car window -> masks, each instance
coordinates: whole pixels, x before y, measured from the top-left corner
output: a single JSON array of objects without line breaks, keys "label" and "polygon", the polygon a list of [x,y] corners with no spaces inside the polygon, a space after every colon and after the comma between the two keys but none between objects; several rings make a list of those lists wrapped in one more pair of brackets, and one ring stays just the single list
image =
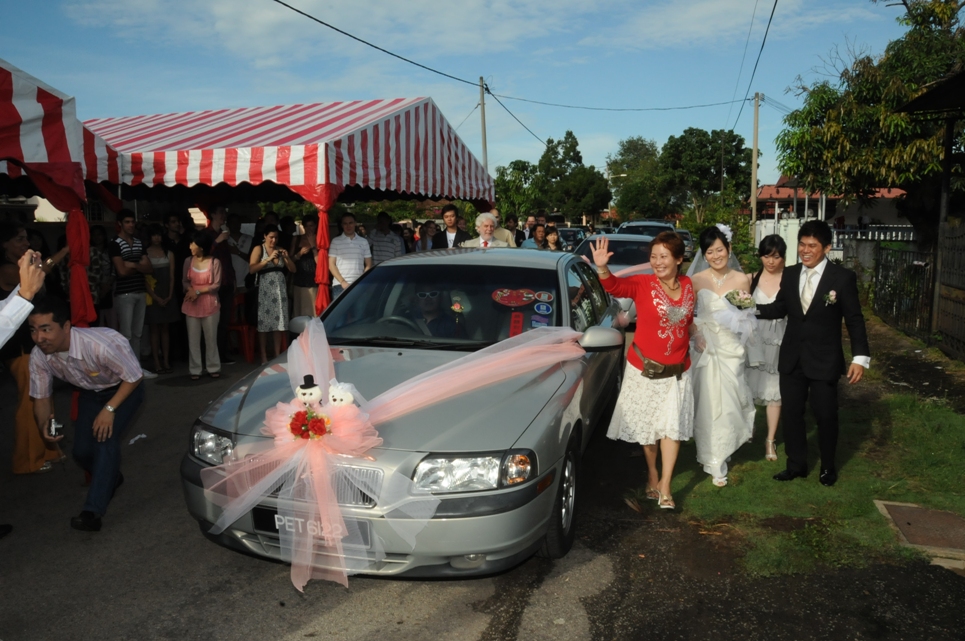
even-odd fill
[{"label": "car window", "polygon": [[[620,238],[609,238],[609,248],[613,255],[610,259],[610,264],[617,266],[629,266],[647,263],[650,259],[650,239],[627,235],[625,240]],[[587,240],[575,252],[592,260],[592,251],[590,243],[595,241]]]},{"label": "car window", "polygon": [[672,228],[664,226],[652,225],[634,225],[620,228],[617,233],[623,234],[644,235],[654,237],[660,233],[666,231],[672,231]]},{"label": "car window", "polygon": [[604,290],[594,269],[585,263],[581,262],[576,264],[589,288],[591,298],[597,318],[598,323],[606,314],[610,304],[610,298],[608,293]]},{"label": "car window", "polygon": [[406,265],[388,264],[372,270],[334,302],[326,311],[323,320],[331,344],[385,343],[392,340],[417,342],[416,347],[442,345],[456,349],[474,349],[542,326],[560,326],[560,296],[557,272],[552,269],[536,269],[507,266],[477,266],[436,263],[432,265]]},{"label": "car window", "polygon": [[566,273],[568,298],[570,302],[570,325],[575,331],[583,332],[589,327],[597,324],[599,320],[594,308],[591,289],[581,277],[578,271],[578,266],[574,264],[569,267]]}]

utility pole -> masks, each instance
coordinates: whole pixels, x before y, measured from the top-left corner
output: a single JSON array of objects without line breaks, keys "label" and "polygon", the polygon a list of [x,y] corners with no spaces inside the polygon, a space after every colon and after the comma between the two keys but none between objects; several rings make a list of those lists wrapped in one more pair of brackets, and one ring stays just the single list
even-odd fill
[{"label": "utility pole", "polygon": [[488,163],[487,140],[486,126],[485,107],[485,87],[483,77],[479,77],[480,97],[481,126],[482,142],[482,161],[484,168],[488,174]]},{"label": "utility pole", "polygon": [[751,178],[751,224],[752,228],[751,233],[753,238],[755,232],[757,217],[757,177],[758,155],[758,136],[760,93],[755,92],[754,101],[754,113],[753,136]]},{"label": "utility pole", "polygon": [[721,130],[721,168],[720,175],[721,173],[720,188],[720,204],[721,210],[723,207],[724,176],[724,138],[725,134],[724,130]]}]

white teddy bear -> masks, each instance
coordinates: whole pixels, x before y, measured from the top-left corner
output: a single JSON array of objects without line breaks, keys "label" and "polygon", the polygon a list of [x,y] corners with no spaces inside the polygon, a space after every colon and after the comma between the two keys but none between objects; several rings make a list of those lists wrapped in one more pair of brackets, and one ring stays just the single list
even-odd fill
[{"label": "white teddy bear", "polygon": [[329,403],[334,406],[353,405],[355,401],[355,399],[350,387],[351,386],[343,385],[333,381],[330,385],[329,390]]}]

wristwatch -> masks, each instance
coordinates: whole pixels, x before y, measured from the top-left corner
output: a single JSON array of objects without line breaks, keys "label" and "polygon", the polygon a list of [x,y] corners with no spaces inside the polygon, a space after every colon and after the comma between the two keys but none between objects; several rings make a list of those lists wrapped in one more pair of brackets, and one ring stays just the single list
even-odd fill
[{"label": "wristwatch", "polygon": [[200,289],[195,289],[195,292],[196,296],[200,296],[201,292]]},{"label": "wristwatch", "polygon": [[116,409],[112,406],[110,404],[106,404],[103,409],[104,409],[113,414],[115,413]]}]

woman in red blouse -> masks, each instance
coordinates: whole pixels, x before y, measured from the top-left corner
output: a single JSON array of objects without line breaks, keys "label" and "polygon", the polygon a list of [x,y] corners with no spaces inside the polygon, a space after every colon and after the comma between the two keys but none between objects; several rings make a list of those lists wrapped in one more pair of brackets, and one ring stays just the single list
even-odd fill
[{"label": "woman in red blouse", "polygon": [[[628,357],[623,384],[608,432],[608,437],[642,444],[648,467],[647,497],[658,501],[659,508],[675,509],[671,492],[671,480],[680,442],[692,438],[694,419],[694,397],[690,379],[689,334],[693,318],[695,297],[691,279],[678,273],[684,257],[684,243],[676,233],[668,231],[659,234],[651,243],[650,263],[653,273],[619,278],[611,274],[607,267],[610,256],[607,238],[603,237],[592,247],[594,261],[604,289],[616,297],[633,299],[637,310],[636,332]],[[662,458],[662,472],[658,478],[657,465],[658,451]]]}]

